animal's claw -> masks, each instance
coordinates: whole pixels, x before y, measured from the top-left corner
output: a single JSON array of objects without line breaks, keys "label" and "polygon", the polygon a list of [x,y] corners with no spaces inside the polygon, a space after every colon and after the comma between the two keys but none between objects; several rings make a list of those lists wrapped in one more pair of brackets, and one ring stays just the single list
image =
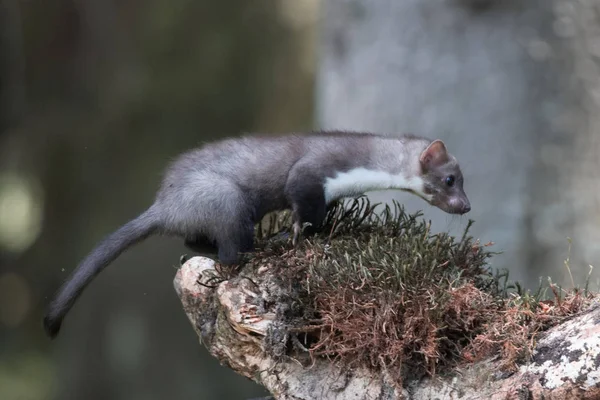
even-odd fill
[{"label": "animal's claw", "polygon": [[300,224],[299,222],[295,222],[293,225],[293,231],[292,244],[295,248],[296,247],[298,243],[298,239],[301,231]]}]

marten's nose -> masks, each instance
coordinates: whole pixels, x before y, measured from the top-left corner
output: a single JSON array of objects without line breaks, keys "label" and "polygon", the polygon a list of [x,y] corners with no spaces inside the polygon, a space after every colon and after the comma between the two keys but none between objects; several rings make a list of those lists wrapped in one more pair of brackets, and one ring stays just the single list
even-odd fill
[{"label": "marten's nose", "polygon": [[468,213],[471,209],[471,207],[469,203],[468,202],[464,204],[462,210],[463,215],[464,213]]}]

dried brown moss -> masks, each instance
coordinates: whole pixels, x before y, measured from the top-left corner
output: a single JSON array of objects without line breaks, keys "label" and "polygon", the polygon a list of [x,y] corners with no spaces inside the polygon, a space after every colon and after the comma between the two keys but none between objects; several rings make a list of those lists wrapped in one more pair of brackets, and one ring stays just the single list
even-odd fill
[{"label": "dried brown moss", "polygon": [[337,205],[329,211],[327,221],[316,236],[307,237],[296,249],[292,249],[288,239],[289,218],[280,215],[270,220],[268,228],[259,228],[263,248],[250,261],[250,266],[269,264],[280,269],[280,285],[289,289],[288,293],[294,297],[294,311],[285,315],[290,330],[315,357],[331,357],[351,367],[359,364],[386,371],[399,379],[437,373],[446,367],[496,356],[500,358],[499,368],[504,371],[513,371],[518,363],[529,359],[535,342],[536,335],[582,309],[591,297],[576,290],[560,294],[555,287],[553,299],[542,301],[542,292],[523,294],[519,287],[509,285],[506,274],[493,273],[486,260],[494,254],[467,234],[471,221],[460,239],[444,234],[431,234],[429,225],[417,215],[407,215],[398,204],[379,213],[364,199],[357,199],[347,208]]}]

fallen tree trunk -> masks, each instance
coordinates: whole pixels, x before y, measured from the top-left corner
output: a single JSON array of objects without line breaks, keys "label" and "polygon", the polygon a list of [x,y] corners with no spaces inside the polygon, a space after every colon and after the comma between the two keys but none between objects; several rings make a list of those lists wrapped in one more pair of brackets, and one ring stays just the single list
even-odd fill
[{"label": "fallen tree trunk", "polygon": [[[279,325],[277,314],[294,307],[293,294],[285,295],[289,288],[277,286],[276,271],[267,264],[259,268],[244,270],[234,278],[214,282],[217,274],[214,261],[200,256],[186,261],[176,274],[174,285],[186,313],[204,346],[224,365],[262,385],[277,399],[457,399],[600,399],[600,307],[595,302],[585,310],[543,333],[538,339],[532,360],[507,377],[497,373],[497,360],[491,359],[460,367],[449,373],[404,383],[401,388],[388,373],[364,368],[350,368],[322,357],[313,357],[288,327]],[[280,304],[280,299],[289,298],[289,304]]]}]

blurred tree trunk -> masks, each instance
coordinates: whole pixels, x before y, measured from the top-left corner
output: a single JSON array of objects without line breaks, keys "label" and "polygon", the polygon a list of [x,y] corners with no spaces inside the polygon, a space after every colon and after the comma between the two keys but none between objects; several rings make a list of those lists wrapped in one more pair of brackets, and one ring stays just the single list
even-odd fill
[{"label": "blurred tree trunk", "polygon": [[[459,233],[469,217],[476,221],[472,233],[483,241],[493,241],[504,254],[496,258],[495,267],[509,267],[512,279],[524,280],[530,286],[536,285],[540,276],[551,276],[569,284],[563,262],[567,255],[567,237],[574,239],[571,267],[577,283],[582,283],[587,269],[599,257],[598,186],[595,182],[598,150],[598,106],[600,78],[596,62],[600,47],[597,0],[580,1],[452,0],[425,2],[418,0],[396,0],[374,1],[331,0],[324,3],[317,90],[319,122],[322,127],[412,133],[443,139],[461,163],[473,209],[468,217],[457,220],[409,195],[400,194],[393,197],[404,201],[409,210],[425,209],[425,217],[432,220],[434,229]],[[388,200],[390,195],[374,194],[376,200]]]},{"label": "blurred tree trunk", "polygon": [[[311,43],[306,34],[311,25],[292,27],[279,10],[279,3],[271,0],[259,3],[163,2],[127,2],[88,0],[45,2],[22,2],[0,1],[2,46],[2,88],[4,97],[5,65],[13,67],[26,60],[27,73],[23,80],[28,98],[28,110],[18,128],[7,135],[12,146],[0,147],[0,164],[4,167],[9,154],[18,172],[41,183],[43,195],[43,229],[36,243],[24,253],[13,256],[5,267],[24,277],[36,295],[36,308],[23,328],[8,333],[10,338],[33,337],[36,345],[25,341],[0,351],[0,360],[19,359],[33,349],[52,349],[56,357],[46,359],[51,364],[56,398],[46,390],[48,399],[129,399],[133,393],[144,398],[190,398],[201,392],[208,397],[225,398],[264,393],[258,386],[222,368],[206,354],[191,352],[185,338],[195,341],[182,313],[172,313],[178,303],[167,283],[172,271],[159,267],[185,250],[180,241],[160,237],[121,256],[75,306],[59,339],[51,343],[44,337],[39,321],[51,295],[85,254],[106,234],[149,205],[167,161],[181,151],[221,136],[256,130],[292,130],[309,126],[312,74],[293,61],[301,48],[308,52]],[[6,35],[19,20],[4,10],[8,5],[22,7],[23,43],[5,41],[21,38]],[[132,290],[125,282],[139,275],[136,268],[120,268],[126,264],[146,269],[145,278]],[[43,385],[37,375],[28,371],[22,375],[28,386]],[[153,259],[157,268],[151,271],[136,260]],[[7,45],[24,56],[22,61],[5,51]],[[277,113],[266,112],[271,104],[278,104]],[[273,82],[273,75],[287,77]],[[225,379],[230,385],[216,384]]]},{"label": "blurred tree trunk", "polygon": [[[600,1],[596,0],[589,1],[567,2],[562,3],[561,12],[561,21],[569,22],[572,34],[566,39],[570,52],[567,59],[572,62],[574,71],[573,82],[576,92],[573,115],[570,120],[569,130],[573,132],[574,152],[564,159],[565,169],[563,175],[564,189],[560,192],[573,206],[575,212],[571,223],[573,227],[574,251],[575,261],[582,257],[585,262],[600,267],[600,196],[600,118],[600,67],[599,63],[600,53]],[[596,274],[592,281],[597,282]],[[586,267],[588,264],[576,268]]]},{"label": "blurred tree trunk", "polygon": [[17,0],[1,0],[0,5],[0,125],[0,137],[4,133],[20,119],[23,117],[25,105],[25,64],[22,52],[22,35],[21,14]]}]

